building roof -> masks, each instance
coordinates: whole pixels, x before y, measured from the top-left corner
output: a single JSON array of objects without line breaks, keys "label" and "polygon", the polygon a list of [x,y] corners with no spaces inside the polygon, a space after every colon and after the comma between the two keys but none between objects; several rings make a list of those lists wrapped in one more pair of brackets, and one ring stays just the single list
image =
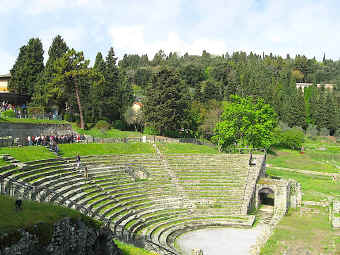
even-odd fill
[{"label": "building roof", "polygon": [[0,78],[11,78],[11,74],[9,73],[7,74],[0,75]]}]

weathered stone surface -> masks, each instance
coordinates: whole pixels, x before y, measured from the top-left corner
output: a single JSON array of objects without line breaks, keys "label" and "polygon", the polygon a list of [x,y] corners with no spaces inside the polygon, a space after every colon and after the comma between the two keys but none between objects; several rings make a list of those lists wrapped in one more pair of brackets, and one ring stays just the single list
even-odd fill
[{"label": "weathered stone surface", "polygon": [[78,220],[74,221],[69,218],[65,218],[54,225],[51,239],[47,245],[43,245],[39,242],[39,238],[35,235],[22,230],[20,231],[21,239],[16,243],[7,247],[0,248],[0,255],[43,255],[94,255],[98,254],[105,255],[121,255],[121,252],[113,242],[113,235],[111,230],[103,228],[101,229],[97,229],[86,226],[83,222]]},{"label": "weathered stone surface", "polygon": [[21,123],[0,123],[0,137],[12,136],[13,138],[17,138],[17,137],[21,138],[29,136],[52,135],[63,135],[72,133],[72,128],[70,124],[41,124]]}]

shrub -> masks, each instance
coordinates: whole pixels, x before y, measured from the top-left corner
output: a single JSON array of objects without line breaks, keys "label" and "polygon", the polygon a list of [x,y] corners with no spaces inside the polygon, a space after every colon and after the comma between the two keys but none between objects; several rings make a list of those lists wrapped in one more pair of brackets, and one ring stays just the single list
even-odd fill
[{"label": "shrub", "polygon": [[27,109],[29,116],[32,116],[43,115],[45,111],[44,107],[28,107]]},{"label": "shrub", "polygon": [[113,120],[113,125],[112,126],[116,129],[118,129],[123,130],[125,126],[123,121],[121,120],[115,120],[114,122]]},{"label": "shrub", "polygon": [[65,113],[64,116],[64,120],[69,122],[73,122],[74,120],[73,115],[70,113]]},{"label": "shrub", "polygon": [[106,130],[110,129],[111,126],[110,123],[106,122],[108,121],[102,120],[100,120],[96,123],[95,128],[102,130]]},{"label": "shrub", "polygon": [[144,128],[144,132],[142,133],[149,135],[159,135],[159,133],[157,129],[151,126],[147,126]]},{"label": "shrub", "polygon": [[279,147],[296,150],[300,150],[304,141],[304,134],[301,130],[294,128],[285,131],[279,130],[280,129],[275,130],[275,141],[274,146]]},{"label": "shrub", "polygon": [[14,118],[16,117],[16,113],[12,110],[7,110],[1,113],[1,115],[2,117],[7,118]]}]

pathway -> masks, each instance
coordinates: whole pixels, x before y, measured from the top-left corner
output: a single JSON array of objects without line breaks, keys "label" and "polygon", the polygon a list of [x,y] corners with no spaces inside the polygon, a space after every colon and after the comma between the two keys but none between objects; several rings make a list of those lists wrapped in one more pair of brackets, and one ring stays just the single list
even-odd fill
[{"label": "pathway", "polygon": [[197,248],[201,249],[204,255],[249,255],[251,246],[256,244],[257,237],[263,232],[264,225],[260,224],[255,227],[250,229],[234,228],[217,228],[205,229],[189,232],[182,235],[178,238],[177,242],[178,246],[182,249],[184,255],[190,255],[192,249]]},{"label": "pathway", "polygon": [[153,147],[154,147],[160,160],[161,160],[162,164],[167,171],[170,178],[171,183],[174,184],[175,187],[178,195],[183,199],[183,203],[187,206],[185,207],[191,208],[195,207],[194,205],[186,195],[183,187],[180,183],[176,175],[175,171],[170,167],[166,158],[163,154],[159,149],[156,144],[157,143],[153,143]]}]

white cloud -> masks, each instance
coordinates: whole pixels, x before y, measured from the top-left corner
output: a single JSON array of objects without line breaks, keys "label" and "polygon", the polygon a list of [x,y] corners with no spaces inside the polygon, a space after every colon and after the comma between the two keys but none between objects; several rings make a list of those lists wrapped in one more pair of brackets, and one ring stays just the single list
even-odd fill
[{"label": "white cloud", "polygon": [[1,58],[0,65],[0,74],[5,74],[9,73],[10,69],[14,64],[15,60],[15,57],[11,55],[4,51],[0,50],[0,60]]},{"label": "white cloud", "polygon": [[140,25],[134,26],[112,27],[108,30],[112,40],[113,47],[119,50],[118,55],[127,53],[134,54],[147,54],[151,58],[161,49],[167,53],[172,52],[177,52],[181,54],[187,53],[200,55],[204,49],[211,53],[216,54],[222,54],[226,52],[226,46],[224,41],[204,38],[199,38],[189,42],[184,41],[176,32],[169,32],[165,38],[156,40],[146,40],[145,31],[145,27]]},{"label": "white cloud", "polygon": [[39,38],[41,39],[44,49],[44,58],[45,62],[47,61],[48,57],[48,50],[51,45],[54,38],[59,34],[64,40],[68,46],[70,48],[74,48],[79,51],[82,51],[86,49],[84,42],[88,42],[88,33],[87,33],[85,28],[83,27],[54,27],[52,28],[47,29],[49,30],[44,30],[39,32]]}]

